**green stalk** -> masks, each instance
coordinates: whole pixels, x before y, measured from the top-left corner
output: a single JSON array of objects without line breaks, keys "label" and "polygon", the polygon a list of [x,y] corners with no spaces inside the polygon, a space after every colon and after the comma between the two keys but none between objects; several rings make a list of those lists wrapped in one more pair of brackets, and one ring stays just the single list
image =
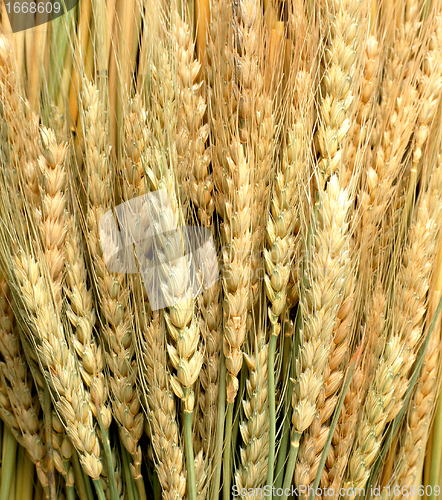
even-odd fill
[{"label": "green stalk", "polygon": [[187,475],[188,489],[188,500],[197,500],[196,477],[195,473],[194,460],[193,444],[192,427],[192,416],[193,412],[184,411],[184,435],[186,458],[187,469],[188,477]]},{"label": "green stalk", "polygon": [[17,448],[18,444],[14,437],[8,428],[4,425],[3,436],[2,461],[1,470],[0,500],[9,500],[12,485],[15,475]]},{"label": "green stalk", "polygon": [[67,500],[76,500],[75,490],[74,486],[70,486],[66,485],[66,496]]},{"label": "green stalk", "polygon": [[24,450],[21,446],[18,451],[17,467],[17,471],[15,475],[15,500],[22,500],[22,494],[24,467]]},{"label": "green stalk", "polygon": [[297,432],[293,430],[292,433],[290,448],[287,466],[283,486],[283,494],[281,497],[282,500],[287,500],[286,491],[290,490],[294,473],[298,452],[299,448],[300,438],[302,434]]},{"label": "green stalk", "polygon": [[130,468],[129,454],[122,444],[122,455],[123,467],[126,485],[128,492],[128,498],[131,499],[137,498],[135,496],[134,480]]},{"label": "green stalk", "polygon": [[97,480],[93,480],[93,481],[98,498],[98,500],[106,500],[106,497],[100,479],[95,479]]},{"label": "green stalk", "polygon": [[49,497],[51,500],[55,500],[56,497],[54,479],[54,465],[52,449],[52,404],[48,387],[47,382],[44,385],[44,423],[45,429],[46,447],[46,451],[48,467],[47,473]]},{"label": "green stalk", "polygon": [[218,401],[218,413],[216,433],[215,444],[214,464],[215,464],[212,487],[210,493],[210,500],[218,500],[219,498],[220,482],[222,465],[223,447],[223,443],[225,416],[226,390],[226,371],[224,355],[222,352],[221,359],[221,364],[219,388]]},{"label": "green stalk", "polygon": [[236,399],[236,409],[234,406],[234,416],[232,428],[232,436],[231,440],[232,444],[232,449],[235,449],[237,441],[239,430],[239,420],[242,403],[241,402],[242,395],[244,394],[246,380],[247,378],[247,368],[245,362],[241,369],[240,376],[239,381],[240,379],[238,394],[241,396]]},{"label": "green stalk", "polygon": [[282,431],[278,454],[275,477],[275,482],[274,486],[276,490],[282,487],[283,478],[284,474],[283,473],[287,457],[287,451],[289,440],[290,435],[289,418],[289,413],[290,405],[286,400],[284,408],[284,413],[282,425]]},{"label": "green stalk", "polygon": [[230,500],[231,478],[231,474],[232,466],[231,468],[232,442],[232,431],[233,415],[234,403],[228,403],[226,420],[225,435],[225,445],[223,457],[223,500]]},{"label": "green stalk", "polygon": [[313,500],[314,493],[318,488],[330,446],[332,439],[347,392],[350,386],[356,366],[359,360],[359,355],[361,351],[355,353],[349,365],[343,388],[340,395],[338,402],[335,409],[331,425],[330,426],[326,442],[321,457],[311,492],[309,496],[309,500]]},{"label": "green stalk", "polygon": [[113,463],[108,431],[104,427],[100,415],[98,410],[97,412],[100,429],[103,445],[105,457],[107,463],[108,475],[110,490],[111,500],[119,500],[118,490],[116,482],[115,475],[113,468]]},{"label": "green stalk", "polygon": [[281,426],[282,428],[275,475],[275,489],[282,487],[283,475],[283,471],[287,456],[287,451],[290,433],[289,432],[289,424],[290,422],[289,417],[291,404],[289,394],[291,394],[290,387],[291,389],[291,382],[289,379],[289,371],[293,365],[290,365],[292,337],[290,336],[285,336],[284,339],[283,355],[282,380],[287,382],[287,391],[286,396],[284,399],[284,407]]},{"label": "green stalk", "polygon": [[153,474],[152,483],[153,492],[154,500],[161,500],[161,488],[159,482],[158,476],[154,470]]},{"label": "green stalk", "polygon": [[21,494],[20,496],[16,496],[17,500],[33,500],[33,493],[34,483],[33,485],[34,477],[34,465],[28,454],[23,451],[24,459],[22,479]]},{"label": "green stalk", "polygon": [[439,395],[437,407],[434,419],[432,450],[431,457],[429,461],[430,465],[430,471],[429,482],[428,484],[433,486],[432,490],[432,494],[428,496],[428,500],[436,500],[436,496],[434,492],[434,486],[439,485],[439,475],[441,467],[442,449],[441,445],[442,441],[442,399]]},{"label": "green stalk", "polygon": [[[85,478],[83,474],[76,451],[74,451],[71,458],[71,462],[73,469],[75,481],[78,490],[78,494],[81,500],[93,500],[93,496],[92,489],[89,483],[89,491],[87,491],[86,486]],[[86,479],[88,480],[88,476]]]},{"label": "green stalk", "polygon": [[[269,417],[270,422],[269,427],[269,451],[268,462],[267,485],[273,486],[274,474],[275,453],[276,441],[276,409],[275,392],[274,361],[278,335],[275,335],[275,321],[278,322],[278,317],[274,317],[271,321],[271,333],[269,347],[268,372],[268,377]],[[270,492],[266,495],[267,499],[272,497],[272,493]]]},{"label": "green stalk", "polygon": [[139,500],[147,500],[146,489],[145,491],[144,481],[142,476],[138,476],[140,477],[135,478],[135,484],[137,489]]},{"label": "green stalk", "polygon": [[[43,495],[44,495],[43,490],[43,488],[40,482],[38,480],[35,490],[33,500],[41,500]],[[45,498],[47,498],[46,495]]]}]

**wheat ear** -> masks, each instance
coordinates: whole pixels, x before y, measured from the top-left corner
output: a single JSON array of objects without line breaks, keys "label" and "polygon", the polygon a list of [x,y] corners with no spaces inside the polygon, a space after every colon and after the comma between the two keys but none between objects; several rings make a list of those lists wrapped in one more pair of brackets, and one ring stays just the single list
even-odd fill
[{"label": "wheat ear", "polygon": [[185,498],[186,490],[186,474],[184,466],[184,454],[179,439],[178,424],[174,394],[170,386],[170,372],[167,366],[165,327],[158,313],[154,313],[152,321],[143,331],[140,340],[142,351],[142,358],[145,369],[144,376],[145,381],[143,385],[148,405],[151,438],[155,454],[156,469],[163,492],[163,498],[168,500]]},{"label": "wheat ear", "polygon": [[20,303],[27,317],[32,342],[37,350],[40,364],[51,386],[57,410],[61,416],[69,437],[79,452],[82,464],[86,472],[94,479],[98,479],[101,473],[100,450],[99,444],[93,425],[92,414],[89,407],[89,398],[76,367],[76,360],[73,352],[69,349],[64,336],[64,330],[59,318],[50,281],[44,271],[44,266],[40,263],[22,253],[14,258],[14,271],[16,278],[16,285],[20,291],[21,299]]},{"label": "wheat ear", "polygon": [[31,459],[38,469],[38,476],[41,480],[43,486],[47,486],[47,479],[43,459],[45,452],[45,445],[42,436],[42,421],[39,400],[35,393],[33,379],[27,364],[22,347],[14,314],[11,305],[11,293],[4,277],[0,284],[0,330],[1,338],[0,345],[2,381],[11,406],[9,410],[15,417],[18,427],[11,427],[20,433],[20,443],[25,447]]},{"label": "wheat ear", "polygon": [[402,160],[418,115],[416,80],[417,68],[421,60],[420,56],[411,57],[416,46],[414,39],[419,25],[417,4],[410,2],[407,10],[406,21],[394,38],[394,50],[391,46],[385,57],[385,75],[381,85],[381,97],[375,108],[376,124],[370,141],[373,149],[373,167],[369,166],[364,173],[364,185],[359,199],[361,210],[360,229],[357,236],[359,244],[363,246],[363,251],[366,255],[374,248],[373,270],[378,268],[379,241],[378,236],[385,225],[385,214],[396,192],[395,181],[404,169]]},{"label": "wheat ear", "polygon": [[[177,147],[178,158],[178,181],[184,195],[183,199],[190,198],[198,220],[204,226],[211,227],[214,204],[212,194],[214,184],[208,171],[211,158],[211,151],[206,145],[209,133],[209,124],[203,122],[206,111],[206,104],[204,82],[198,82],[201,71],[201,63],[193,56],[194,50],[191,33],[188,24],[176,13],[173,29],[175,53],[177,64],[178,98]],[[197,299],[201,307],[201,322],[200,329],[206,346],[201,374],[202,389],[198,397],[198,407],[202,413],[194,412],[194,418],[198,423],[198,428],[205,452],[209,451],[209,442],[212,449],[214,441],[210,435],[215,429],[217,393],[217,353],[220,342],[219,324],[221,317],[218,304],[214,305],[213,298],[219,299],[219,284],[216,283],[213,290],[207,290]],[[206,262],[210,274],[217,270],[217,262]]]},{"label": "wheat ear", "polygon": [[[436,406],[438,389],[437,385],[440,378],[439,362],[440,358],[440,336],[441,332],[440,321],[437,321],[428,343],[414,394],[409,404],[406,420],[404,421],[400,437],[401,447],[391,484],[402,484],[411,487],[419,476],[430,431],[431,420]],[[440,261],[441,252],[439,244],[439,250],[433,285],[429,294],[427,313],[426,331],[429,335],[428,328],[441,298],[441,281],[442,277]]]},{"label": "wheat ear", "polygon": [[357,426],[364,401],[368,382],[371,376],[372,360],[378,358],[375,347],[379,342],[379,335],[384,330],[386,296],[378,288],[369,306],[365,333],[367,340],[364,350],[364,364],[356,369],[354,376],[344,400],[343,406],[333,436],[323,475],[321,479],[321,487],[333,489],[335,493],[333,500],[339,499],[339,491],[343,482],[343,478],[357,430]]},{"label": "wheat ear", "polygon": [[108,390],[104,375],[105,360],[102,346],[95,337],[94,330],[96,319],[93,307],[94,301],[92,292],[87,285],[87,274],[78,227],[78,221],[70,215],[67,222],[67,231],[65,253],[66,267],[64,289],[67,299],[66,314],[73,328],[73,335],[72,342],[78,356],[80,364],[80,370],[83,380],[91,395],[91,407],[95,418],[99,415],[105,430],[109,428],[112,420],[111,409],[107,406]]},{"label": "wheat ear", "polygon": [[27,194],[37,203],[39,197],[38,172],[36,161],[39,153],[38,144],[38,117],[32,113],[27,104],[22,98],[20,80],[15,62],[15,55],[11,46],[5,35],[0,34],[0,93],[2,105],[1,114],[3,119],[2,128],[8,139],[2,145],[5,156],[12,168],[8,174],[10,183],[18,190],[19,176],[26,181]]},{"label": "wheat ear", "polygon": [[[422,197],[416,219],[409,231],[409,242],[404,255],[404,265],[399,275],[395,289],[397,293],[393,303],[393,315],[392,334],[387,337],[385,347],[382,353],[367,394],[355,443],[349,462],[346,487],[358,488],[364,486],[381,445],[382,436],[387,422],[395,416],[403,404],[402,398],[408,386],[410,368],[416,358],[417,348],[420,344],[426,305],[425,297],[428,290],[432,266],[435,256],[435,222],[429,211],[428,199]],[[433,176],[433,188],[438,185],[438,176]],[[427,192],[431,195],[431,189]]]},{"label": "wheat ear", "polygon": [[394,397],[396,404],[391,408],[387,421],[392,420],[402,405],[401,400],[408,386],[409,372],[416,358],[418,349],[422,341],[425,313],[427,305],[426,296],[429,289],[436,252],[436,244],[438,232],[438,221],[440,216],[441,204],[437,198],[437,194],[442,184],[441,171],[440,165],[433,173],[427,192],[421,194],[422,197],[417,211],[416,218],[409,231],[409,245],[404,256],[404,263],[401,269],[396,286],[393,309],[394,328],[397,329],[403,342],[403,366]]},{"label": "wheat ear", "polygon": [[[320,458],[330,429],[328,420],[334,411],[338,400],[338,392],[344,378],[346,368],[349,360],[348,355],[352,338],[352,328],[355,294],[354,287],[355,277],[350,275],[343,293],[344,299],[337,313],[337,318],[333,330],[329,356],[324,372],[323,386],[319,395],[316,413],[312,423],[302,437],[298,457],[298,462],[295,472],[295,483],[299,486],[303,485],[305,487],[312,486],[316,476]],[[355,388],[350,385],[349,389],[354,394]],[[322,478],[326,477],[323,471]]]},{"label": "wheat ear", "polygon": [[300,332],[300,345],[295,367],[294,388],[292,398],[292,433],[289,460],[284,481],[284,488],[290,487],[297,458],[300,436],[313,422],[317,410],[318,400],[324,381],[324,375],[332,342],[332,335],[341,301],[341,293],[345,286],[351,269],[349,255],[349,234],[346,219],[350,203],[347,190],[340,188],[338,177],[334,174],[327,185],[325,192],[321,193],[317,219],[313,227],[312,246],[306,248],[305,267],[303,275],[307,284],[301,295],[301,307],[303,322]]},{"label": "wheat ear", "polygon": [[195,206],[199,221],[207,216],[203,223],[207,225],[211,218],[214,210],[214,203],[211,195],[213,187],[208,171],[210,160],[210,149],[205,148],[209,133],[209,125],[203,121],[206,110],[203,82],[198,82],[201,70],[201,64],[194,56],[194,46],[191,33],[188,24],[176,13],[174,20],[173,33],[177,66],[178,101],[177,142],[177,149],[178,159],[177,168],[178,182],[183,194],[183,200],[190,198]]},{"label": "wheat ear", "polygon": [[408,195],[405,207],[405,217],[409,219],[413,199],[419,177],[421,173],[422,164],[421,159],[423,154],[422,150],[430,135],[430,128],[435,117],[439,105],[442,92],[442,59],[441,55],[442,43],[442,18],[439,14],[435,19],[429,35],[428,49],[424,57],[422,65],[422,70],[418,85],[419,99],[421,105],[418,114],[414,136],[413,152],[408,182]]},{"label": "wheat ear", "polygon": [[[345,1],[337,0],[338,1],[327,2],[328,32],[324,53],[325,70],[321,83],[320,122],[317,133],[317,138],[320,154],[319,169],[321,176],[319,180],[321,184],[332,172],[344,170],[347,165],[342,159],[347,145],[348,132],[355,119],[355,98],[359,81],[356,46],[361,42],[360,30],[362,31],[360,24],[363,14],[362,9],[364,2]],[[341,182],[345,185],[344,179],[349,182],[352,172],[343,172],[343,178]]]},{"label": "wheat ear", "polygon": [[104,103],[97,88],[89,82],[85,82],[81,99],[84,134],[87,139],[84,144],[87,176],[87,198],[86,231],[91,259],[93,264],[98,301],[103,318],[101,331],[106,348],[105,359],[112,375],[108,380],[113,398],[112,405],[113,414],[119,425],[120,436],[124,446],[134,460],[134,468],[131,468],[136,481],[140,479],[141,453],[138,443],[143,431],[144,417],[140,410],[140,403],[135,383],[137,376],[135,357],[135,343],[132,338],[129,299],[129,292],[124,274],[113,274],[107,269],[100,240],[99,221],[112,206],[112,173],[107,150],[107,121]]},{"label": "wheat ear", "polygon": [[[231,6],[227,0],[216,0],[211,4],[206,71],[209,113],[210,134],[209,138],[212,151],[212,164],[214,188],[213,196],[217,213],[220,218],[220,240],[226,251],[221,252],[222,278],[220,285],[221,312],[223,321],[222,326],[222,342],[219,380],[218,415],[215,438],[214,475],[209,496],[213,500],[219,498],[223,454],[230,453],[223,444],[231,441],[225,441],[224,433],[226,426],[225,409],[227,404],[229,413],[227,423],[229,425],[231,411],[229,402],[234,401],[239,386],[237,377],[242,365],[242,355],[241,348],[245,338],[246,311],[237,307],[248,301],[248,286],[250,278],[250,247],[244,252],[240,252],[250,233],[251,216],[250,212],[251,196],[251,187],[249,176],[245,176],[242,151],[238,150],[239,156],[230,154],[232,149],[236,152],[241,143],[236,136],[232,147],[232,138],[236,125],[238,97],[234,80],[234,64],[231,20]],[[235,172],[234,163],[226,158],[242,159],[238,176]],[[238,273],[242,274],[242,279],[235,284]],[[229,308],[229,300],[233,302],[234,309]],[[248,182],[248,188],[244,187],[244,182]]]},{"label": "wheat ear", "polygon": [[240,430],[243,443],[240,452],[241,465],[237,469],[235,473],[235,482],[238,489],[261,488],[265,482],[267,473],[269,446],[268,392],[268,357],[269,345],[265,341],[265,335],[263,331],[259,331],[256,337],[252,355],[243,354],[249,370],[249,375],[246,381],[246,398],[243,402],[244,418],[240,424]]}]

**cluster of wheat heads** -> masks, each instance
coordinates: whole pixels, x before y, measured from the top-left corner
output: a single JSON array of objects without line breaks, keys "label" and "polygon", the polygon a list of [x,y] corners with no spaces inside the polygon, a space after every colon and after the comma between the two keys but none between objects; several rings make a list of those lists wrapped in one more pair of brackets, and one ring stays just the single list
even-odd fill
[{"label": "cluster of wheat heads", "polygon": [[[440,398],[442,275],[442,2],[438,0],[262,0],[198,0],[182,2],[143,0],[81,0],[76,8],[47,24],[12,34],[7,3],[0,0],[0,407],[2,446],[0,499],[228,500],[234,497],[280,499],[438,497],[442,478],[442,402]],[[200,248],[189,251],[190,228],[204,228],[206,238]],[[109,262],[109,241],[118,251]],[[105,233],[102,221],[113,221]]]}]

